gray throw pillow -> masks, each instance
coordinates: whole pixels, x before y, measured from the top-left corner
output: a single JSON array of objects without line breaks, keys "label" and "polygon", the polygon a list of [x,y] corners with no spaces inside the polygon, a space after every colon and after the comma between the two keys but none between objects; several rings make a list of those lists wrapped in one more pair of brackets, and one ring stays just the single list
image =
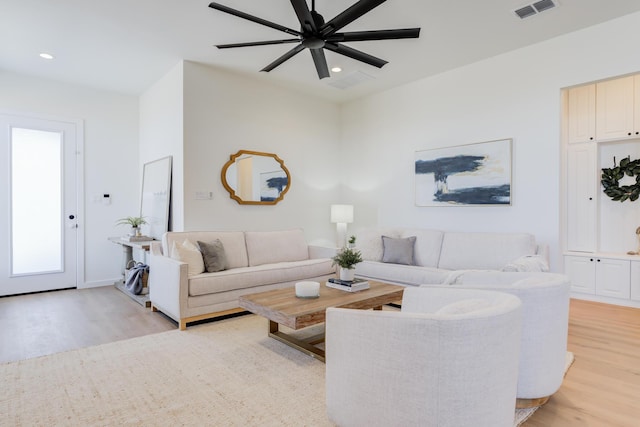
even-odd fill
[{"label": "gray throw pillow", "polygon": [[416,237],[414,236],[403,238],[393,238],[386,236],[382,236],[383,250],[383,255],[382,262],[386,263],[390,263],[410,265],[414,265],[414,248]]},{"label": "gray throw pillow", "polygon": [[207,242],[197,241],[198,246],[202,254],[205,267],[206,272],[215,272],[224,270],[228,268],[227,260],[223,244],[219,239],[216,239],[212,242]]}]

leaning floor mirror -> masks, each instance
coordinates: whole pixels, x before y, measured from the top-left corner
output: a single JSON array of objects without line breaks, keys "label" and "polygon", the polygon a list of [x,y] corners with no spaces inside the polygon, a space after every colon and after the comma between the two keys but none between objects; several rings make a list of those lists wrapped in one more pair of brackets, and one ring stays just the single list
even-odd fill
[{"label": "leaning floor mirror", "polygon": [[171,193],[171,183],[172,157],[168,156],[144,164],[143,172],[140,215],[147,222],[142,227],[142,233],[157,240],[161,239],[163,234],[169,230],[169,220]]}]

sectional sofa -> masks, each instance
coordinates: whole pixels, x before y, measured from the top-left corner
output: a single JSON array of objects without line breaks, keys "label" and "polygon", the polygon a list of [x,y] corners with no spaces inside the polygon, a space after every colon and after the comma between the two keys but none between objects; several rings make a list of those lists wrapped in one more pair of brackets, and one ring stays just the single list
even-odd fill
[{"label": "sectional sofa", "polygon": [[160,311],[177,321],[181,330],[186,329],[187,323],[241,311],[236,300],[240,295],[293,286],[297,281],[308,280],[323,282],[336,274],[330,258],[335,253],[334,249],[309,246],[306,242],[302,228],[291,230],[262,232],[258,231],[221,231],[171,232],[165,233],[161,242],[152,242],[150,252],[149,295],[153,311]]},{"label": "sectional sofa", "polygon": [[[236,300],[240,295],[293,286],[297,281],[310,280],[323,282],[336,274],[331,259],[336,249],[307,245],[302,228],[279,231],[213,231],[167,232],[161,242],[152,242],[150,252],[149,294],[153,310],[162,312],[178,322],[180,329],[185,329],[187,323],[241,311]],[[358,276],[390,283],[406,285],[445,284],[454,282],[460,274],[470,270],[513,271],[543,271],[547,269],[547,247],[536,244],[534,236],[524,233],[487,233],[455,232],[410,228],[369,228],[356,233],[356,246],[362,253],[364,261],[355,267]],[[217,259],[215,253],[205,256],[214,242],[221,251],[224,259]],[[204,268],[206,259],[212,260],[213,269]]]},{"label": "sectional sofa", "polygon": [[537,243],[533,235],[526,233],[506,233],[454,232],[415,228],[367,228],[356,232],[356,248],[361,251],[363,262],[356,265],[356,276],[376,280],[403,285],[446,284],[453,282],[461,274],[470,270],[475,271],[479,270],[521,272],[535,272],[548,271],[548,247]]}]

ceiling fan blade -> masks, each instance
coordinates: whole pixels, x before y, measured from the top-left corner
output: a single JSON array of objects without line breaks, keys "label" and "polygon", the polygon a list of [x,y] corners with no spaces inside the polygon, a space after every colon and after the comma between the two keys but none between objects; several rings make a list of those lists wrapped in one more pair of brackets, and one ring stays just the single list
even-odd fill
[{"label": "ceiling fan blade", "polygon": [[280,65],[300,52],[306,48],[301,44],[299,44],[277,59],[262,69],[261,71],[269,72]]},{"label": "ceiling fan blade", "polygon": [[210,2],[209,7],[241,18],[266,26],[277,30],[285,32],[292,35],[300,36],[303,34],[298,31],[283,26],[248,14],[226,6],[219,4],[220,3]]},{"label": "ceiling fan blade", "polygon": [[215,45],[219,49],[234,48],[241,47],[245,47],[258,46],[280,44],[284,44],[289,43],[300,42],[299,37],[294,39],[287,39],[267,41],[252,42],[240,43],[227,44]]},{"label": "ceiling fan blade", "polygon": [[315,22],[311,13],[308,7],[306,0],[291,0],[291,3],[295,11],[299,21],[302,29],[306,32],[314,32],[317,30]]},{"label": "ceiling fan blade", "polygon": [[319,79],[322,79],[330,76],[324,52],[322,48],[315,49],[310,49],[318,75]]},{"label": "ceiling fan blade", "polygon": [[359,41],[382,40],[394,39],[419,38],[420,28],[408,28],[406,29],[376,30],[372,31],[363,31],[340,33],[335,33],[328,37],[327,36],[327,41],[332,42],[350,42]]},{"label": "ceiling fan blade", "polygon": [[327,42],[324,47],[334,52],[351,58],[368,64],[376,67],[381,68],[389,62],[381,59],[365,53],[347,46],[336,43],[331,43]]},{"label": "ceiling fan blade", "polygon": [[325,23],[320,30],[321,36],[326,36],[331,35],[350,23],[354,21],[371,10],[385,2],[387,0],[361,0],[356,3],[326,23]]}]

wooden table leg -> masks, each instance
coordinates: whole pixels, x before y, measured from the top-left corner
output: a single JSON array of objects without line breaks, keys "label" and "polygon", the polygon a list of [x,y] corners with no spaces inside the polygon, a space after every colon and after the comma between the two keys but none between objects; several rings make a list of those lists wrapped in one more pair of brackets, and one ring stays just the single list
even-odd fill
[{"label": "wooden table leg", "polygon": [[324,334],[318,335],[311,337],[307,340],[301,340],[283,332],[279,331],[279,324],[269,319],[268,332],[269,337],[273,338],[285,344],[321,361],[325,363],[325,350],[318,348],[313,345],[324,341]]}]

